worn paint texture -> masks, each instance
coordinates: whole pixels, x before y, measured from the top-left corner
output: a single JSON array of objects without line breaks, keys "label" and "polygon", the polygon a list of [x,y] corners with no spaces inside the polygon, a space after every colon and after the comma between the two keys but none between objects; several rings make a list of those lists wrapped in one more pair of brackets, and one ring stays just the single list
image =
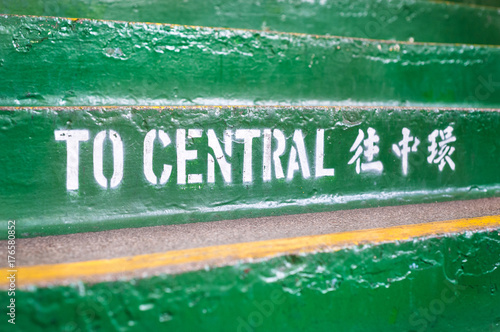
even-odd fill
[{"label": "worn paint texture", "polygon": [[279,31],[376,39],[411,40],[415,41],[499,45],[500,41],[500,16],[496,8],[488,8],[429,1],[403,0],[381,0],[377,1],[357,0],[310,0],[306,1],[290,0],[193,0],[187,1],[165,0],[129,0],[112,1],[108,0],[58,1],[27,0],[23,1],[3,0],[2,14],[72,17],[126,21],[145,22],[157,22],[186,25],[212,26],[234,28]]},{"label": "worn paint texture", "polygon": [[447,44],[426,44],[350,39],[349,38],[169,25],[57,18],[2,16],[0,22],[0,104],[13,106],[62,105],[228,105],[283,104],[292,105],[386,104],[395,105],[460,105],[491,107],[500,106],[500,48],[493,46],[478,46]]},{"label": "worn paint texture", "polygon": [[[187,331],[450,331],[500,331],[500,234],[499,229],[391,242],[379,245],[367,244],[332,252],[283,256],[252,263],[244,262],[231,266],[210,268],[178,275],[168,275],[93,284],[78,283],[66,286],[55,285],[47,288],[29,287],[16,291],[17,315],[16,327],[21,331],[85,331],[89,330],[126,331],[164,330]],[[4,303],[8,300],[6,292],[1,292],[0,302]],[[9,330],[4,318],[0,323],[1,330]]]},{"label": "worn paint texture", "polygon": [[[0,194],[4,207],[1,211],[2,224],[15,219],[18,237],[89,231],[292,213],[298,213],[496,196],[499,192],[500,112],[494,110],[367,108],[208,107],[194,108],[110,108],[72,108],[4,109],[0,113],[2,147],[0,151]],[[65,135],[84,135],[71,142]]]}]

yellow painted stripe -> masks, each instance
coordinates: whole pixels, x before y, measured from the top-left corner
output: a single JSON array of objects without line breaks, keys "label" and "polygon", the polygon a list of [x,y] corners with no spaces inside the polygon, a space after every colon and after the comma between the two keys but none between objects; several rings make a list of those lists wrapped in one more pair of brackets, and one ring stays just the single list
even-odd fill
[{"label": "yellow painted stripe", "polygon": [[[366,243],[380,244],[386,242],[403,241],[416,237],[432,236],[478,230],[495,229],[500,228],[500,215],[467,219],[462,219],[403,226],[355,231],[349,232],[253,242],[181,250],[110,259],[48,265],[17,267],[17,287],[64,280],[78,280],[98,276],[129,272],[144,269],[179,265],[189,263],[215,263],[222,260],[241,260],[265,258],[287,254],[311,253],[321,251],[335,251],[344,247]],[[0,286],[7,286],[7,278],[1,278]],[[4,268],[2,272],[6,274],[8,270]]]}]

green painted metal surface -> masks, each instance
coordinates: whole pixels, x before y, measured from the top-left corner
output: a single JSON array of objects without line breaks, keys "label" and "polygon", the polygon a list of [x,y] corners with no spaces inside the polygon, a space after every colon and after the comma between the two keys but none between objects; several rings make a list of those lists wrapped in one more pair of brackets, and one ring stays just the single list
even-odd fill
[{"label": "green painted metal surface", "polygon": [[[65,286],[16,290],[16,327],[23,331],[233,331],[241,332],[258,331],[473,331],[500,331],[500,234],[498,230],[447,236],[349,248],[337,252],[280,257],[255,263],[243,263],[200,271],[125,281],[107,282],[92,285],[81,283]],[[1,292],[0,303],[8,303],[7,293]],[[0,320],[0,326],[5,332],[8,323],[6,318]],[[1,308],[5,318],[6,307]]]},{"label": "green painted metal surface", "polygon": [[463,45],[444,45],[385,42],[293,34],[135,23],[7,16],[0,16],[0,104],[13,106],[56,105],[182,105],[202,104],[229,105],[281,104],[308,105],[371,104],[412,105],[459,105],[492,107],[500,105],[500,48]]},{"label": "green painted metal surface", "polygon": [[75,1],[35,0],[23,1],[3,0],[2,13],[9,14],[72,17],[143,22],[157,22],[190,25],[210,26],[320,34],[377,39],[413,40],[417,41],[479,44],[500,44],[500,15],[495,8],[483,8],[428,1],[404,0],[384,0],[380,1],[356,0],[333,1],[329,0],[287,0],[283,1],[273,0],[193,0],[187,1],[165,0],[129,0],[125,1],[95,0]]},{"label": "green painted metal surface", "polygon": [[1,223],[6,224],[9,219],[17,220],[17,236],[33,236],[224,219],[390,205],[497,196],[500,192],[500,173],[498,169],[500,154],[500,112],[486,110],[359,108],[214,107],[180,108],[75,108],[5,109],[0,112],[0,138],[2,142],[0,170]]}]

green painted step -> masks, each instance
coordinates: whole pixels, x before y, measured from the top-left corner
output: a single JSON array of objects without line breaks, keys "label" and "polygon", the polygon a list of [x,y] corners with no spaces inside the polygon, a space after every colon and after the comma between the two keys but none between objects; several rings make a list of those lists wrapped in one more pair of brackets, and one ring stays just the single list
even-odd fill
[{"label": "green painted step", "polygon": [[20,106],[141,105],[222,105],[289,104],[296,105],[381,104],[398,105],[458,105],[480,107],[500,107],[500,47],[442,44],[403,43],[295,34],[137,23],[34,17],[22,17],[3,15],[0,19],[0,105]]},{"label": "green painted step", "polygon": [[51,0],[3,0],[3,6],[0,13],[9,14],[72,17],[141,22],[156,22],[192,25],[279,31],[376,39],[413,40],[417,41],[480,44],[500,44],[500,14],[496,8],[485,8],[428,1],[404,0],[381,0],[377,1],[361,0],[308,0],[192,0],[188,1],[168,0],[110,0],[61,1]]},{"label": "green painted step", "polygon": [[449,2],[454,3],[458,3],[468,5],[488,6],[493,7],[500,7],[500,1],[498,0],[446,0]]},{"label": "green painted step", "polygon": [[[282,256],[253,263],[239,263],[229,266],[179,274],[92,284],[80,282],[66,286],[32,287],[16,290],[16,331],[235,331],[239,332],[260,331],[454,331],[495,332],[500,330],[500,272],[498,260],[500,253],[500,229],[493,231],[471,232],[374,245],[370,244],[346,248],[335,252]],[[7,321],[7,305],[1,305],[0,329],[7,332],[11,326]],[[0,292],[0,302],[6,304],[10,299],[6,292]]]},{"label": "green painted step", "polygon": [[3,108],[0,112],[0,175],[1,224],[16,220],[18,237],[25,237],[133,227],[356,208],[498,196],[500,192],[500,175],[498,171],[500,156],[500,110],[345,107],[341,108],[263,107],[93,108],[75,108]]}]

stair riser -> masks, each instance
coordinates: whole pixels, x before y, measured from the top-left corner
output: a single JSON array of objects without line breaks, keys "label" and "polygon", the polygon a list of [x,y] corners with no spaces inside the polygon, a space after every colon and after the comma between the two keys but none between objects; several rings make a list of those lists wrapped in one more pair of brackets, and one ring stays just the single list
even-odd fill
[{"label": "stair riser", "polygon": [[45,18],[2,16],[0,20],[0,46],[3,51],[0,66],[0,104],[12,106],[131,105],[261,105],[325,105],[354,104],[425,105],[500,106],[500,48],[457,45],[430,45],[356,40],[341,38],[163,25]]},{"label": "stair riser", "polygon": [[[5,204],[2,214],[4,219],[16,219],[19,237],[212,220],[402,204],[487,197],[499,195],[500,112],[484,110],[456,110],[369,108],[146,108],[7,109],[0,112],[2,141],[0,173],[6,175],[1,179],[0,196]],[[438,144],[445,140],[449,142],[433,147],[433,140]]]}]

